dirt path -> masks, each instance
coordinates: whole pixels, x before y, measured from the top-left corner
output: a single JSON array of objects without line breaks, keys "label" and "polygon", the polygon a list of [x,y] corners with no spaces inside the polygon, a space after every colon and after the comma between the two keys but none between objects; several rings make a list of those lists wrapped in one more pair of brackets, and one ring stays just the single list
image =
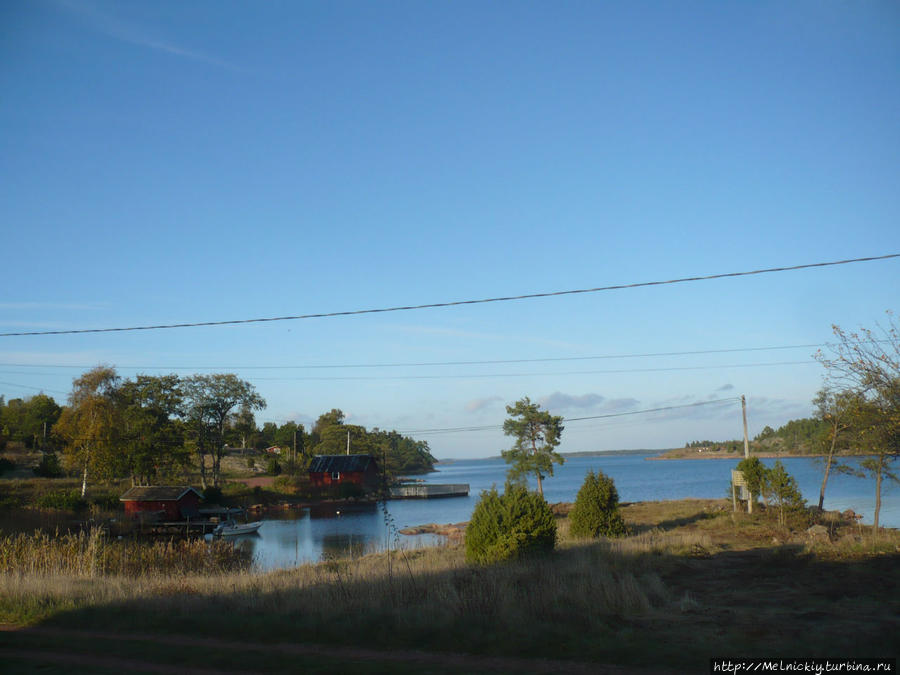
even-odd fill
[{"label": "dirt path", "polygon": [[[119,633],[60,629],[43,627],[23,628],[0,624],[0,633],[18,633],[27,636],[81,640],[83,645],[96,644],[99,652],[108,641],[146,642],[156,646],[189,647],[218,651],[252,651],[284,657],[294,656],[321,657],[325,661],[339,657],[340,661],[440,668],[448,672],[456,670],[462,673],[522,673],[530,675],[672,675],[678,671],[637,669],[555,660],[477,656],[468,654],[424,652],[407,650],[385,651],[330,645],[236,642],[215,639],[139,633]],[[148,661],[70,652],[48,651],[43,647],[4,646],[0,643],[0,659],[14,658],[30,661],[64,665],[159,673],[167,675],[228,673],[232,675],[245,675],[254,671],[210,669],[154,663]],[[264,672],[273,672],[269,667]]]}]

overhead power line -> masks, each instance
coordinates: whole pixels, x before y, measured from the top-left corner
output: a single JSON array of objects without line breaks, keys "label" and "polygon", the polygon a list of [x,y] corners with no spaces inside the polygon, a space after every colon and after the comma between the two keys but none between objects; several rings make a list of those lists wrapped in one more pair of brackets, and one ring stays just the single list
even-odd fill
[{"label": "overhead power line", "polygon": [[43,387],[36,387],[32,386],[6,382],[0,382],[0,385],[5,386],[17,388],[21,388],[43,392],[48,392],[55,393],[63,395],[68,395],[69,392],[66,392],[58,390],[50,389]]},{"label": "overhead power line", "polygon": [[[606,419],[673,410],[725,403],[731,403],[741,401],[740,397],[727,397],[727,398],[704,401],[694,403],[660,407],[640,410],[581,417],[563,418],[564,423],[580,421]],[[493,425],[441,428],[407,430],[398,432],[403,434],[430,435],[457,433],[502,429],[502,425]]]},{"label": "overhead power line", "polygon": [[[440,373],[416,375],[377,375],[313,376],[251,377],[252,382],[269,381],[376,381],[399,380],[460,379],[473,379],[519,377],[570,376],[608,374],[621,374],[725,369],[736,368],[768,367],[802,365],[814,365],[814,360],[800,361],[758,362],[753,363],[643,368],[532,372],[467,373]],[[12,371],[0,371],[3,375],[22,374],[60,377],[60,374],[42,373],[24,373]]]},{"label": "overhead power line", "polygon": [[[207,370],[231,371],[236,370],[273,370],[385,368],[436,366],[489,365],[552,362],[625,359],[734,353],[745,352],[819,348],[828,346],[828,343],[808,343],[804,344],[787,345],[663,352],[561,357],[548,357],[513,359],[495,359],[452,361],[396,362],[373,363],[268,365],[173,366],[149,365],[115,365],[118,370],[156,370],[177,371],[188,370],[192,371]],[[0,363],[1,367],[53,368],[64,369],[92,369],[97,364],[52,364],[12,363]]]},{"label": "overhead power line", "polygon": [[614,369],[542,372],[492,373],[449,374],[397,375],[376,375],[372,376],[358,375],[337,376],[253,377],[252,381],[374,381],[397,380],[458,379],[472,379],[518,377],[531,377],[552,376],[643,373],[700,370],[715,370],[735,368],[768,367],[798,365],[814,365],[816,361],[809,360],[805,361],[791,361],[712,365],[704,366],[685,366],[630,369]]},{"label": "overhead power line", "polygon": [[886,255],[754,270],[687,277],[668,280],[621,284],[592,288],[537,293],[498,297],[380,308],[305,314],[290,316],[199,322],[192,322],[126,327],[102,328],[23,332],[0,333],[0,337],[52,335],[140,331],[179,328],[217,326],[296,320],[406,311],[512,301],[617,290],[728,278],[842,265],[853,263],[882,260],[900,257],[899,253]]}]

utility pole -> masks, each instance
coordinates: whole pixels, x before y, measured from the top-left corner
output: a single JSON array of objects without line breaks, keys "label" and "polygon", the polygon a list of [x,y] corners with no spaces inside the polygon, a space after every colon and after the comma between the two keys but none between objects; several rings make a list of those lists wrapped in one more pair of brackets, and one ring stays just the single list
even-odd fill
[{"label": "utility pole", "polygon": [[348,429],[347,434],[346,454],[349,456],[350,454],[350,433]]},{"label": "utility pole", "polygon": [[749,459],[749,449],[748,430],[747,417],[746,404],[746,400],[744,395],[741,396],[743,420],[744,448],[745,459]]},{"label": "utility pole", "polygon": [[[744,449],[745,459],[749,459],[749,448],[748,431],[746,407],[746,400],[743,394],[741,398],[743,422],[744,444]],[[748,501],[748,513],[752,514],[753,500],[753,495],[747,487]]]}]

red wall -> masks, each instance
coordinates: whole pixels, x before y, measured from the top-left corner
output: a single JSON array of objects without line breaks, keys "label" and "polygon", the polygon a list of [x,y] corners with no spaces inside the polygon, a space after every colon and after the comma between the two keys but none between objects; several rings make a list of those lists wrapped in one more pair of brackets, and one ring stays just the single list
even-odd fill
[{"label": "red wall", "polygon": [[180,511],[180,507],[189,507],[196,508],[199,504],[199,498],[194,492],[189,492],[177,502],[173,501],[125,501],[125,511],[127,515],[133,516],[141,512],[152,512],[165,511],[165,518],[169,520],[181,520],[182,518]]},{"label": "red wall", "polygon": [[352,483],[362,486],[366,480],[366,476],[365,472],[358,471],[356,472],[341,472],[338,480],[333,480],[331,472],[322,472],[310,473],[311,482],[318,487],[322,487],[334,484]]}]

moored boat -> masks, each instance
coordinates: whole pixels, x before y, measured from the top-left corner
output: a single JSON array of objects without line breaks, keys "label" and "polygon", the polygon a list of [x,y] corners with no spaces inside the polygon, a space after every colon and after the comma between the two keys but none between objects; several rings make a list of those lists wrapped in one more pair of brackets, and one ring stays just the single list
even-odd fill
[{"label": "moored boat", "polygon": [[236,523],[233,519],[222,523],[213,530],[213,534],[219,536],[234,536],[255,533],[263,525],[261,521],[250,523]]}]

